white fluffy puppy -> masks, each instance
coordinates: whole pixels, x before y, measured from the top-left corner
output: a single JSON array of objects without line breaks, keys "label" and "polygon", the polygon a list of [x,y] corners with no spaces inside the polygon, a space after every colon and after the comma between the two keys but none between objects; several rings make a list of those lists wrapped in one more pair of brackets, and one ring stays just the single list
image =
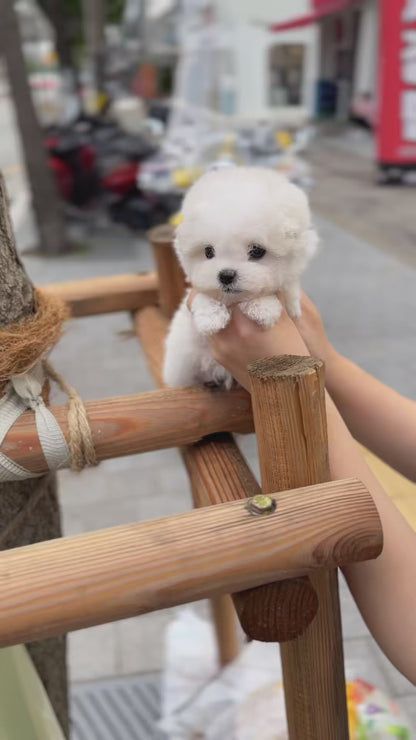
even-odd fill
[{"label": "white fluffy puppy", "polygon": [[183,201],[182,220],[177,229],[175,245],[178,257],[191,284],[198,292],[190,313],[185,299],[173,318],[166,345],[164,380],[168,386],[185,386],[195,384],[232,387],[232,376],[212,358],[207,337],[225,328],[230,319],[232,309],[236,304],[247,317],[265,327],[270,327],[278,321],[283,308],[276,295],[280,291],[290,316],[300,316],[300,277],[317,246],[317,236],[311,224],[311,216],[307,198],[303,191],[275,171],[261,168],[231,167],[208,172],[191,187]]}]

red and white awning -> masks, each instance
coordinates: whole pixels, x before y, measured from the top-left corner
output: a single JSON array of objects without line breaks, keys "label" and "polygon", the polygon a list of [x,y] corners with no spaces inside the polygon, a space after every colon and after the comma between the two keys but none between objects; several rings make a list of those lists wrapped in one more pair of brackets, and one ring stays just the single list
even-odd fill
[{"label": "red and white awning", "polygon": [[268,29],[272,32],[278,32],[306,26],[318,21],[327,16],[338,13],[352,6],[357,4],[360,0],[313,0],[313,10],[309,13],[291,19],[277,24],[274,24]]}]

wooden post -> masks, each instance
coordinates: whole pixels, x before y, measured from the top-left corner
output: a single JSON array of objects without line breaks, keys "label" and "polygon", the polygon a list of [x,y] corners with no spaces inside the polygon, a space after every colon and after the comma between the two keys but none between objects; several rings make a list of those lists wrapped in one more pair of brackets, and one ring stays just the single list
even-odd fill
[{"label": "wooden post", "polygon": [[174,231],[173,227],[167,225],[163,225],[150,230],[148,235],[151,242],[159,276],[160,290],[159,296],[161,309],[166,317],[171,318],[182,300],[186,289],[186,278],[173,249]]},{"label": "wooden post", "polygon": [[233,602],[230,596],[226,594],[211,598],[210,600],[211,610],[217,641],[218,658],[220,666],[223,667],[234,661],[240,651],[240,642],[237,631],[237,626],[236,615]]},{"label": "wooden post", "polygon": [[[260,615],[257,610],[257,605],[262,604],[262,600],[254,599],[248,594],[235,594],[233,598],[240,622],[247,635],[253,639],[273,642],[292,639],[302,633],[315,616],[318,606],[317,596],[308,578],[299,578],[291,586],[285,599],[280,600],[279,609],[280,618],[267,620],[267,615],[273,613],[262,608]],[[185,278],[173,248],[174,230],[170,227],[160,227],[150,233],[158,271],[161,310],[170,319],[181,302],[185,289]],[[209,472],[214,467],[218,444],[214,442],[207,469]],[[216,497],[216,488],[207,492],[211,494],[211,504]],[[199,463],[200,451],[191,450],[190,454],[195,455]],[[154,356],[150,358],[152,371],[155,367]],[[136,322],[136,330],[143,336],[143,331]],[[149,323],[156,324],[156,312]],[[270,588],[266,587],[264,593],[270,593]],[[284,583],[281,587],[281,594],[286,587]],[[147,312],[150,320],[150,308]],[[272,587],[271,593],[275,593]],[[154,347],[153,341],[150,346]]]},{"label": "wooden post", "polygon": [[[210,435],[199,442],[182,448],[182,455],[190,480],[194,504],[197,508],[257,495],[261,492],[260,488],[245,460],[229,433]],[[238,636],[235,610],[232,598],[227,595],[211,599],[211,609],[215,626],[220,664],[224,666],[236,658],[240,649],[240,641]]]},{"label": "wooden post", "polygon": [[[260,360],[252,364],[249,369],[252,386],[253,411],[258,442],[260,465],[264,493],[318,483],[329,480],[329,473],[323,363],[312,358],[285,356],[279,358]],[[290,740],[348,740],[348,731],[342,639],[337,574],[336,570],[316,572],[312,580],[318,596],[319,606],[317,615],[303,635],[281,647],[286,706]],[[276,611],[280,609],[279,583],[267,588],[268,599],[264,598],[262,608]],[[282,594],[283,599],[288,597],[287,588],[293,588],[289,580]],[[302,608],[302,604],[293,601],[294,608]]]},{"label": "wooden post", "polygon": [[[173,249],[174,229],[167,225],[154,228],[149,233],[149,238],[151,242],[158,272],[159,286],[159,302],[162,314],[167,318],[171,319],[182,300],[186,289],[186,278]],[[211,599],[211,610],[216,634],[218,653],[220,665],[224,666],[233,661],[238,654],[240,647],[237,631],[237,627],[233,603],[228,595],[222,595]],[[165,328],[156,311],[149,307],[145,312],[137,312],[135,316],[135,325],[137,333],[141,335],[143,345],[146,349],[148,362],[154,376],[159,385],[163,385],[162,374],[163,355],[160,351],[161,341]],[[198,460],[198,455],[193,445],[183,449],[184,460]],[[201,486],[193,482],[191,477],[191,486],[195,507],[200,500]],[[157,332],[156,341],[146,341],[146,325],[152,327],[152,332]],[[216,441],[209,443],[216,448]]]},{"label": "wooden post", "polygon": [[146,358],[149,369],[158,387],[164,387],[163,376],[163,370],[164,348],[167,334],[169,327],[169,322],[167,318],[157,306],[147,306],[146,308],[136,311],[133,315],[133,319],[135,332]]}]

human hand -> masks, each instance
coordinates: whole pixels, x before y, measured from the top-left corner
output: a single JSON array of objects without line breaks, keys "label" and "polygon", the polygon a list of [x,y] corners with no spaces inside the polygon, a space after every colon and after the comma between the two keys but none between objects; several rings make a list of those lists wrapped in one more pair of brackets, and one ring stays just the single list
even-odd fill
[{"label": "human hand", "polygon": [[[209,337],[209,342],[214,359],[220,364],[224,366],[243,387],[250,391],[250,382],[247,367],[252,361],[262,358],[285,354],[291,354],[305,356],[310,354],[294,323],[284,310],[279,320],[274,326],[267,328],[260,326],[245,316],[236,305],[232,312],[231,320],[225,329]],[[191,291],[187,301],[190,309],[197,292]]]},{"label": "human hand", "polygon": [[323,359],[327,365],[332,357],[337,354],[336,351],[328,339],[320,313],[309,297],[302,291],[301,298],[301,316],[293,320],[302,338],[308,349],[310,354],[317,358]]}]

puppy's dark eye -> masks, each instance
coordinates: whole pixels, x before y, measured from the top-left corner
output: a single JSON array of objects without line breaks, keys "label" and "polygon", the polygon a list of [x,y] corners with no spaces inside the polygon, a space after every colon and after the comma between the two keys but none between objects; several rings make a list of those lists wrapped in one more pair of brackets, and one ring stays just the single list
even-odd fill
[{"label": "puppy's dark eye", "polygon": [[261,245],[257,244],[251,244],[249,247],[248,254],[249,260],[259,260],[265,255],[266,251]]},{"label": "puppy's dark eye", "polygon": [[215,251],[213,247],[209,245],[205,247],[205,255],[207,259],[211,259],[214,258],[215,254]]}]

